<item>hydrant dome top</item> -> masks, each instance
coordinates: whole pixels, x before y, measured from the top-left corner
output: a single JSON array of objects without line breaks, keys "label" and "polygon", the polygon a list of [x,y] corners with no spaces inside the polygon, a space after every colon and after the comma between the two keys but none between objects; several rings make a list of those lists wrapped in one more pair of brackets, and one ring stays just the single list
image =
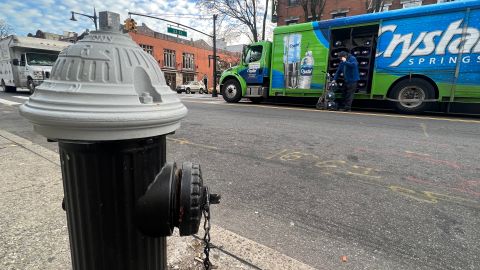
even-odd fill
[{"label": "hydrant dome top", "polygon": [[100,21],[101,30],[92,32],[79,42],[68,47],[61,52],[52,69],[50,78],[38,87],[33,95],[20,109],[21,114],[33,123],[35,130],[48,138],[56,139],[98,141],[142,138],[166,134],[174,131],[180,126],[180,120],[186,115],[187,110],[167,84],[162,71],[153,56],[147,53],[132,40],[129,35],[120,32],[119,15],[112,21],[104,22]]}]

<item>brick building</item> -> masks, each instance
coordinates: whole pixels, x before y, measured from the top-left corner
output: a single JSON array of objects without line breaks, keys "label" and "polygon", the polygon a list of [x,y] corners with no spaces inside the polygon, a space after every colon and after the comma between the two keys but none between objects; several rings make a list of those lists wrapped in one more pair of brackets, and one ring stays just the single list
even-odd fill
[{"label": "brick building", "polygon": [[[319,20],[333,19],[333,18],[357,15],[367,13],[372,1],[374,2],[377,0],[326,0],[323,11],[320,16]],[[284,25],[307,22],[312,20],[311,12],[309,10],[309,16],[305,19],[305,13],[301,3],[307,0],[277,0],[277,26]],[[384,4],[382,10],[386,11],[423,5],[455,1],[453,0],[383,0]]]},{"label": "brick building", "polygon": [[[207,81],[208,89],[213,88],[213,64],[209,59],[213,54],[212,48],[203,40],[194,41],[180,38],[156,32],[152,30],[144,24],[139,26],[136,33],[130,33],[132,39],[144,49],[148,53],[152,54],[158,63],[165,76],[166,81],[173,90],[178,85],[183,84],[189,81]],[[219,58],[217,66],[217,70],[221,72],[225,69],[238,63],[241,54],[222,50],[217,50],[217,55]]]}]

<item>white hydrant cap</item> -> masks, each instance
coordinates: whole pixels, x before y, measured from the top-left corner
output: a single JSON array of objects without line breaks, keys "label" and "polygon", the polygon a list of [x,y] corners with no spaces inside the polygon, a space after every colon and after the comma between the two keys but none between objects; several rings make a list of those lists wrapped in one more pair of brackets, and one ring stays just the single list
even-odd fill
[{"label": "white hydrant cap", "polygon": [[63,50],[52,68],[51,77],[38,87],[28,101],[20,107],[20,113],[33,123],[35,131],[51,139],[57,139],[91,141],[120,140],[149,137],[170,133],[179,128],[181,119],[187,115],[187,109],[165,82],[164,76],[155,59],[144,51],[126,34],[122,33],[119,14],[104,11],[99,13],[100,30],[92,32],[82,40]]}]

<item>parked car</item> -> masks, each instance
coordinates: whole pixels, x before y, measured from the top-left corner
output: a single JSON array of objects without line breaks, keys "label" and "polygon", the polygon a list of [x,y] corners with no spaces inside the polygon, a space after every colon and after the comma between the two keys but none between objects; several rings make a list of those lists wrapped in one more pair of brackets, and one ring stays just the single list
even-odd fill
[{"label": "parked car", "polygon": [[181,93],[184,92],[187,94],[194,93],[198,92],[198,93],[202,94],[207,91],[205,91],[205,87],[203,84],[203,83],[196,81],[192,81],[188,82],[186,84],[177,86],[176,89],[177,93]]}]

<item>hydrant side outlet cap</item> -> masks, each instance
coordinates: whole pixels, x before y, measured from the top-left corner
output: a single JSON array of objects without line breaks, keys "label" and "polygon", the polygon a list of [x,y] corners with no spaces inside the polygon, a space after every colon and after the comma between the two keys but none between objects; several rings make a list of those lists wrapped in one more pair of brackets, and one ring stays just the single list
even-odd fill
[{"label": "hydrant side outlet cap", "polygon": [[154,57],[147,53],[132,40],[128,34],[124,34],[120,29],[119,15],[111,12],[100,12],[100,31],[93,31],[83,39],[63,50],[53,66],[50,78],[40,85],[26,103],[20,107],[20,113],[32,122],[36,131],[50,139],[96,141],[134,139],[168,134],[176,130],[187,113],[186,107],[182,104],[174,91],[166,84],[164,75]]}]

